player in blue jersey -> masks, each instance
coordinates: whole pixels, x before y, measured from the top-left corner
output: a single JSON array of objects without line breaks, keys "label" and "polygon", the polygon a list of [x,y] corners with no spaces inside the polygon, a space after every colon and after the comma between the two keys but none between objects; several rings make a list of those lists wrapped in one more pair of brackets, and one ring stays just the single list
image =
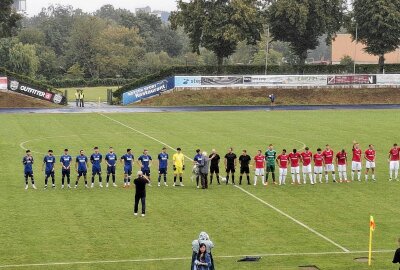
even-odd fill
[{"label": "player in blue jersey", "polygon": [[70,183],[70,169],[72,161],[72,157],[68,154],[68,149],[66,149],[65,148],[64,153],[60,158],[60,162],[62,167],[62,184],[61,188],[64,188],[65,178],[66,176],[67,178],[67,182],[68,188],[71,188]]},{"label": "player in blue jersey", "polygon": [[164,176],[164,185],[167,186],[168,186],[167,181],[167,175],[168,161],[169,157],[167,152],[166,154],[166,147],[164,147],[163,146],[162,151],[158,156],[159,164],[159,173],[158,182],[158,186],[161,186],[161,177]]},{"label": "player in blue jersey", "polygon": [[31,152],[30,150],[26,150],[26,156],[23,157],[23,161],[22,162],[24,166],[25,187],[26,191],[28,188],[28,178],[31,178],[31,182],[32,186],[33,189],[37,189],[35,185],[34,178],[33,170],[32,166],[34,162],[34,160],[31,154]]},{"label": "player in blue jersey", "polygon": [[133,168],[134,156],[132,153],[131,149],[127,149],[127,153],[120,158],[121,163],[124,163],[124,188],[126,187],[130,187],[132,171]]},{"label": "player in blue jersey", "polygon": [[201,162],[202,162],[203,156],[200,149],[197,149],[196,152],[196,154],[193,160],[194,165],[197,167],[196,170],[196,184],[197,188],[199,188],[199,184],[200,176],[199,167],[198,167]]},{"label": "player in blue jersey", "polygon": [[105,157],[105,161],[107,165],[107,177],[106,182],[107,180],[106,186],[108,188],[110,175],[112,175],[113,185],[115,187],[117,187],[116,183],[116,175],[115,177],[116,170],[117,156],[114,152],[113,147],[110,147],[108,152]]},{"label": "player in blue jersey", "polygon": [[99,179],[99,185],[102,189],[102,183],[101,168],[102,156],[99,152],[99,148],[98,147],[94,147],[94,153],[91,155],[90,160],[90,161],[92,165],[92,169],[91,188],[95,187],[94,186],[95,176],[98,175]]},{"label": "player in blue jersey", "polygon": [[49,150],[47,155],[44,157],[42,167],[42,171],[45,171],[45,187],[43,188],[47,189],[48,179],[50,176],[52,180],[52,188],[55,188],[55,174],[54,169],[56,160],[53,154],[53,150]]},{"label": "player in blue jersey", "polygon": [[84,155],[84,151],[80,149],[80,153],[76,158],[75,168],[77,173],[78,173],[77,179],[75,184],[75,188],[77,188],[80,177],[84,176],[85,186],[87,188],[88,188],[87,183],[87,174],[88,164],[88,160],[87,156]]},{"label": "player in blue jersey", "polygon": [[[147,176],[150,182],[150,169],[152,162],[152,158],[149,154],[148,156],[148,150],[145,149],[143,152],[143,153],[138,159],[138,163],[140,167],[142,172],[143,172],[143,175]],[[150,184],[149,182],[149,186],[151,186]]]}]

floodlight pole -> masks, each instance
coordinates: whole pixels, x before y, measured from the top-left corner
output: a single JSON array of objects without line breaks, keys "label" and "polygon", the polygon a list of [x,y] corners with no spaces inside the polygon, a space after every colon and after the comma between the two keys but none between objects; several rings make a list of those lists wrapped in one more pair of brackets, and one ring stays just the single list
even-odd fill
[{"label": "floodlight pole", "polygon": [[266,43],[267,41],[266,48],[266,52],[265,67],[265,75],[267,75],[268,65],[268,61],[269,45],[269,36],[270,38],[269,24],[267,27],[267,38]]},{"label": "floodlight pole", "polygon": [[354,54],[353,65],[353,74],[356,74],[356,55],[357,51],[358,35],[358,25],[356,22],[356,29],[355,44]]}]

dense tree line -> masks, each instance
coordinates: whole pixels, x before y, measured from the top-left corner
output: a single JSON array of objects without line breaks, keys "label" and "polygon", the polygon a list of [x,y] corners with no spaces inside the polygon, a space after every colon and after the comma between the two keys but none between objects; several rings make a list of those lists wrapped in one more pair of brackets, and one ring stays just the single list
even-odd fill
[{"label": "dense tree line", "polygon": [[[50,6],[32,18],[23,18],[11,9],[12,0],[3,0],[0,5],[0,65],[12,71],[42,79],[65,78],[71,79],[90,78],[135,78],[158,71],[163,68],[175,65],[198,65],[249,64],[260,65],[265,63],[267,42],[269,46],[268,57],[269,63],[274,65],[291,64],[302,66],[313,49],[312,57],[326,56],[332,39],[337,32],[347,29],[356,38],[355,29],[357,29],[357,40],[367,45],[366,51],[380,57],[381,70],[383,68],[385,54],[394,50],[400,45],[400,0],[355,0],[350,8],[344,0],[207,0],[177,1],[177,11],[172,13],[169,23],[164,23],[156,16],[143,13],[134,14],[128,10],[115,8],[111,5],[105,5],[93,13],[87,13],[69,6]],[[271,35],[266,38],[266,28]]]}]

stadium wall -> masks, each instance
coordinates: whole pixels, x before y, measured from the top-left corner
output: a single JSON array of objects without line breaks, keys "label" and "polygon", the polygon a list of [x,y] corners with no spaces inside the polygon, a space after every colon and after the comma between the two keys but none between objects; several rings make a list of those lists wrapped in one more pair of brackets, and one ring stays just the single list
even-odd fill
[{"label": "stadium wall", "polygon": [[373,88],[391,87],[396,88],[400,88],[400,74],[372,74],[360,75],[355,75],[247,75],[207,76],[176,76],[168,78],[146,86],[134,89],[123,94],[122,101],[123,105],[127,105],[133,103],[162,94],[163,92],[170,91],[174,89],[189,89],[198,90],[212,88],[257,88],[261,87],[286,88],[327,88],[331,87],[350,88],[364,87]]}]

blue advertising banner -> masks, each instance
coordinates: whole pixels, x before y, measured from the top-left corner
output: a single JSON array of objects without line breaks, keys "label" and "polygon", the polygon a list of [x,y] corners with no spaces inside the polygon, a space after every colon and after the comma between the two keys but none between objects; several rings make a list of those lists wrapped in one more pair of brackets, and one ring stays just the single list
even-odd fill
[{"label": "blue advertising banner", "polygon": [[127,92],[123,94],[123,98],[122,101],[123,105],[127,105],[147,98],[161,94],[163,92],[170,90],[174,88],[174,78],[172,77],[154,83],[149,85],[132,90]]},{"label": "blue advertising banner", "polygon": [[201,86],[201,76],[175,76],[175,87],[197,87]]}]

